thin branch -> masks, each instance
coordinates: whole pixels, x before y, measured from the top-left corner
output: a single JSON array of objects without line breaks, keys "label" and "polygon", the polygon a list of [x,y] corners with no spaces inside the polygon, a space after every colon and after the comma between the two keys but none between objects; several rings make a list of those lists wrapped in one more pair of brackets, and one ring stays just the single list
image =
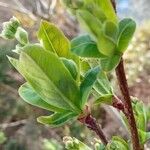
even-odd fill
[{"label": "thin branch", "polygon": [[108,141],[103,131],[102,130],[101,125],[100,127],[100,123],[99,125],[96,120],[91,114],[88,107],[87,106],[85,110],[86,114],[87,115],[84,114],[79,117],[78,120],[79,121],[83,124],[88,128],[96,133],[100,139],[103,144],[106,145],[108,144]]},{"label": "thin branch", "polygon": [[[124,67],[123,58],[121,58],[121,60],[119,64],[116,69],[116,73],[119,85],[122,95],[124,99],[123,100],[125,107],[124,106],[124,111],[123,111],[128,121],[128,122],[130,129],[131,137],[133,148],[133,150],[141,150],[140,146],[139,135],[138,137],[138,132],[135,119],[134,116],[133,110],[131,102],[127,80]],[[116,7],[116,3],[115,0],[111,0],[113,6],[116,13],[117,13]]]},{"label": "thin branch", "polygon": [[134,116],[132,107],[131,100],[129,92],[129,90],[126,77],[124,67],[123,60],[122,58],[117,68],[116,69],[116,73],[120,89],[123,97],[125,108],[124,112],[128,121],[128,122],[130,129],[132,142],[133,146],[133,150],[141,150],[140,145],[138,133],[136,123]]},{"label": "thin branch", "polygon": [[15,126],[23,125],[27,123],[27,119],[23,119],[25,120],[21,120],[14,122],[13,122],[9,123],[11,122],[7,123],[0,124],[0,128],[4,130],[4,129],[12,127],[17,127]]}]

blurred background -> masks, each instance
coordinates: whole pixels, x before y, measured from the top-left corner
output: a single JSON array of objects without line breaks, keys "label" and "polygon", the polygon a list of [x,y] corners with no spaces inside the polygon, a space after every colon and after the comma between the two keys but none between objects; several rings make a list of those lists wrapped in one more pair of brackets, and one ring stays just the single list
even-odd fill
[{"label": "blurred background", "polygon": [[[74,122],[59,129],[51,129],[36,122],[36,117],[45,113],[42,109],[38,109],[23,102],[18,95],[17,89],[24,81],[23,79],[10,64],[5,55],[11,55],[11,51],[15,46],[15,41],[6,41],[0,38],[0,150],[63,150],[64,146],[62,142],[62,137],[68,135],[73,136],[85,142],[90,145],[94,142],[93,137],[95,135],[78,123]],[[131,95],[138,97],[147,105],[150,100],[150,30],[150,0],[117,0],[117,10],[120,18],[126,17],[130,17],[135,19],[138,25],[137,30],[128,50],[124,56],[126,63],[126,69],[127,77],[129,82]],[[1,32],[3,22],[8,21],[12,16],[16,16],[30,34],[30,41],[36,41],[36,32],[41,19],[44,19],[53,22],[64,31],[65,35],[70,39],[79,34],[81,31],[74,17],[73,17],[64,9],[59,0],[0,0],[0,30]],[[125,139],[128,136],[124,130],[120,125],[118,120],[113,116],[111,112],[107,111],[107,106],[93,108],[95,113],[94,112],[95,117],[99,118],[98,120],[102,125],[103,130],[109,138],[114,135],[122,135]],[[112,79],[112,83],[117,90],[116,82]],[[112,73],[112,78],[115,79],[115,77]],[[146,146],[150,148],[150,144]],[[150,124],[148,128],[150,131]]]}]

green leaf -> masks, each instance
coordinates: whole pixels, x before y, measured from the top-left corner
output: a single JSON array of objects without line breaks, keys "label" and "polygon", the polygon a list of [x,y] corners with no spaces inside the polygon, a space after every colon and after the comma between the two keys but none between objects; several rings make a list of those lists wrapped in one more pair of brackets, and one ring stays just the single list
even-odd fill
[{"label": "green leaf", "polygon": [[61,58],[62,61],[66,67],[69,71],[72,76],[75,80],[77,79],[78,71],[77,72],[77,67],[76,63],[72,60],[71,59]]},{"label": "green leaf", "polygon": [[114,136],[111,141],[111,142],[107,144],[106,149],[107,150],[130,150],[130,148],[127,142],[125,141],[121,138],[117,136]]},{"label": "green leaf", "polygon": [[142,101],[138,100],[135,98],[133,98],[132,101],[132,103],[134,114],[136,121],[136,122],[138,129],[145,131],[146,131],[147,121],[147,116],[146,111],[147,107],[144,105]]},{"label": "green leaf", "polygon": [[140,139],[140,143],[143,145],[148,141],[150,140],[150,132],[145,132],[141,130],[138,130],[139,135]]},{"label": "green leaf", "polygon": [[121,59],[121,55],[114,55],[110,57],[107,57],[100,59],[100,65],[102,69],[103,70],[107,72],[108,72],[116,68],[118,65]]},{"label": "green leaf", "polygon": [[90,2],[85,5],[85,9],[91,13],[92,14],[94,14],[92,15],[96,17],[102,22],[106,21],[106,19],[107,19],[105,14],[99,6],[94,3],[92,2],[94,1]]},{"label": "green leaf", "polygon": [[110,0],[85,0],[86,3],[93,3],[93,2],[98,6],[99,6],[102,11],[103,11],[107,18],[107,20],[114,22],[116,24],[118,21],[118,19],[114,9]]},{"label": "green leaf", "polygon": [[99,34],[97,38],[97,44],[99,51],[99,52],[108,57],[111,57],[114,53],[116,48],[116,44],[112,38],[107,36],[104,32],[104,31],[100,33]]},{"label": "green leaf", "polygon": [[19,89],[19,94],[22,99],[26,102],[37,107],[51,111],[60,112],[64,111],[64,110],[53,106],[44,101],[38,94],[39,93],[36,93],[32,87],[27,83],[23,84]]},{"label": "green leaf", "polygon": [[80,90],[82,97],[82,102],[81,106],[83,107],[85,104],[91,91],[96,80],[99,72],[100,72],[100,68],[99,67],[95,67],[95,68],[90,69],[85,75],[84,79],[81,84],[80,86]]},{"label": "green leaf", "polygon": [[15,38],[19,41],[17,42],[21,42],[19,43],[23,45],[23,46],[27,44],[28,44],[29,40],[28,39],[28,34],[22,27],[18,27],[17,30],[16,34],[15,32]]},{"label": "green leaf", "polygon": [[44,46],[45,49],[55,53],[59,56],[62,57],[68,57],[70,48],[70,44],[69,41],[65,36],[62,31],[61,31],[53,24],[46,21],[42,21],[38,32],[38,38],[43,46]]},{"label": "green leaf", "polygon": [[72,110],[79,113],[81,112],[80,103],[80,93],[79,89],[71,75],[67,69],[58,57],[54,54],[48,51],[46,51],[41,47],[37,45],[29,45],[25,47],[24,48],[20,55],[19,64],[17,67],[18,70],[25,78],[32,87],[40,96],[43,99],[49,104],[62,109]]},{"label": "green leaf", "polygon": [[112,105],[113,101],[112,103],[113,97],[113,95],[111,94],[106,94],[101,96],[93,103],[96,105],[101,104],[104,103],[102,104]]},{"label": "green leaf", "polygon": [[111,96],[112,92],[112,89],[109,81],[105,72],[101,71],[98,76],[97,79],[97,80],[94,85],[94,88],[97,93],[101,96],[110,94]]},{"label": "green leaf", "polygon": [[118,28],[116,24],[110,21],[106,21],[104,24],[103,30],[105,35],[109,38],[116,43],[117,38],[118,34]]},{"label": "green leaf", "polygon": [[82,26],[90,33],[96,38],[98,36],[102,29],[102,24],[100,20],[94,16],[89,12],[85,10],[78,10],[77,12],[77,16],[81,25]]},{"label": "green leaf", "polygon": [[136,24],[135,21],[134,21],[131,19],[126,18],[126,19],[121,20],[119,23],[119,30],[118,45],[118,51],[123,52],[126,50],[132,38],[136,28]]},{"label": "green leaf", "polygon": [[73,112],[66,111],[66,112],[59,113],[55,113],[49,116],[41,116],[37,118],[37,121],[40,123],[50,125],[52,127],[58,127],[63,125],[67,122],[73,118],[77,116],[78,115]]},{"label": "green leaf", "polygon": [[86,72],[90,69],[91,69],[90,65],[89,65],[88,61],[84,60],[80,60],[80,72],[81,76],[85,76]]},{"label": "green leaf", "polygon": [[100,55],[99,49],[98,51],[97,45],[91,38],[89,35],[81,35],[81,36],[74,38],[71,42],[71,51],[77,55],[81,57],[94,58],[104,57],[101,53]]}]

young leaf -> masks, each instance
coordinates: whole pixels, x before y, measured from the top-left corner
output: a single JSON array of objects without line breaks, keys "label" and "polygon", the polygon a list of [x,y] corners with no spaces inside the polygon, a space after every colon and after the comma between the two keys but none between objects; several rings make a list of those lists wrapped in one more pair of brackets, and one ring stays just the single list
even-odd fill
[{"label": "young leaf", "polygon": [[94,88],[96,92],[99,92],[97,93],[101,96],[106,95],[110,94],[108,95],[112,95],[112,89],[109,81],[105,72],[101,71],[98,75],[97,79],[94,85]]},{"label": "young leaf", "polygon": [[64,109],[74,110],[75,112],[79,112],[81,111],[80,104],[80,94],[79,89],[71,75],[67,69],[58,57],[54,54],[48,51],[46,51],[41,47],[37,45],[29,45],[25,47],[24,48],[20,55],[19,63],[19,67],[17,67],[19,71],[25,78],[32,87],[41,97],[43,99],[48,103],[51,105]]},{"label": "young leaf", "polygon": [[116,43],[117,38],[118,34],[118,28],[116,24],[110,21],[106,21],[104,24],[103,30],[105,35],[109,38]]},{"label": "young leaf", "polygon": [[61,58],[62,61],[66,67],[69,71],[72,76],[75,80],[77,79],[78,71],[77,72],[77,67],[76,63],[72,60],[71,59]]},{"label": "young leaf", "polygon": [[70,48],[70,44],[69,41],[61,31],[53,24],[46,21],[42,21],[38,32],[38,38],[46,50],[48,50],[57,54],[58,56],[63,57],[68,57]]},{"label": "young leaf", "polygon": [[100,61],[100,65],[102,69],[103,70],[107,72],[108,72],[116,68],[120,61],[121,57],[121,55],[114,55],[110,57],[101,58]]},{"label": "young leaf", "polygon": [[109,144],[107,144],[106,149],[107,150],[130,150],[130,148],[127,142],[122,139],[122,138],[115,136],[115,138],[114,136]]},{"label": "young leaf", "polygon": [[60,112],[64,111],[64,110],[53,106],[44,101],[38,94],[39,93],[36,93],[32,87],[27,83],[23,84],[19,89],[19,94],[22,99],[26,102],[37,107],[41,107],[40,108],[55,112]]},{"label": "young leaf", "polygon": [[59,113],[55,113],[49,116],[41,116],[37,118],[37,121],[40,123],[50,125],[52,127],[58,127],[63,125],[67,122],[73,118],[77,116],[77,114],[73,112],[66,111],[66,112]]},{"label": "young leaf", "polygon": [[94,1],[90,2],[85,5],[85,9],[91,13],[92,14],[94,14],[92,15],[96,17],[102,22],[106,21],[106,19],[107,19],[105,14],[99,6],[94,3],[92,2]]},{"label": "young leaf", "polygon": [[100,20],[94,16],[89,12],[85,10],[78,10],[77,12],[77,16],[81,25],[82,26],[90,33],[96,38],[99,34],[100,33],[102,28],[102,24]]},{"label": "young leaf", "polygon": [[93,103],[96,105],[101,104],[104,103],[102,104],[112,105],[113,102],[112,101],[113,95],[111,94],[106,94],[101,96]]},{"label": "young leaf", "polygon": [[98,51],[97,45],[91,38],[89,35],[81,35],[81,36],[74,38],[71,42],[71,51],[77,55],[81,57],[94,58],[104,57],[101,53],[100,55],[99,49]]},{"label": "young leaf", "polygon": [[126,50],[132,38],[136,28],[136,23],[131,19],[126,18],[126,19],[121,20],[119,23],[119,31],[118,44],[118,48],[117,46],[118,51],[123,52]]},{"label": "young leaf", "polygon": [[112,38],[107,36],[104,31],[100,33],[99,34],[97,37],[97,45],[100,52],[101,53],[106,56],[110,57],[114,54],[116,46],[116,44]]},{"label": "young leaf", "polygon": [[100,8],[105,14],[107,18],[107,20],[109,20],[115,23],[115,25],[118,21],[118,19],[114,9],[110,0],[85,0],[87,4],[88,3],[91,2],[89,3],[93,2],[91,3],[95,2],[93,3],[98,4],[96,5],[100,7]]},{"label": "young leaf", "polygon": [[147,107],[143,104],[144,103],[140,101],[135,98],[133,98],[132,103],[134,113],[138,129],[143,130],[141,131],[146,131],[147,119],[146,109]]},{"label": "young leaf", "polygon": [[100,71],[100,68],[99,67],[95,67],[95,68],[90,69],[85,75],[84,79],[80,86],[80,90],[82,97],[82,102],[81,106],[83,107],[86,102],[91,91],[96,80],[97,80],[97,76]]},{"label": "young leaf", "polygon": [[140,143],[143,145],[148,141],[150,140],[150,132],[146,132],[141,130],[138,130],[139,137],[140,139]]}]

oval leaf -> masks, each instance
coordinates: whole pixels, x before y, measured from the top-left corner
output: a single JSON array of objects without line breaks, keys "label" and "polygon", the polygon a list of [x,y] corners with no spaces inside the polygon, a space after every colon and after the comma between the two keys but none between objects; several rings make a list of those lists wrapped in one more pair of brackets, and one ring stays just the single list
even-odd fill
[{"label": "oval leaf", "polygon": [[71,42],[71,51],[77,55],[81,57],[94,58],[104,57],[99,51],[97,47],[97,44],[93,41],[89,35],[81,35],[81,36],[74,38]]},{"label": "oval leaf", "polygon": [[135,21],[134,21],[131,19],[126,18],[126,19],[121,20],[119,23],[119,31],[118,46],[118,51],[123,52],[126,50],[132,38],[136,28],[136,24]]},{"label": "oval leaf", "polygon": [[37,118],[37,121],[40,123],[50,125],[52,127],[58,127],[63,125],[67,122],[73,118],[77,116],[77,114],[74,114],[76,113],[65,111],[67,112],[59,113],[54,113],[53,115],[47,116],[42,116]]},{"label": "oval leaf", "polygon": [[61,112],[64,111],[64,110],[53,106],[44,101],[34,90],[28,83],[26,83],[22,85],[19,89],[19,94],[22,99],[26,102],[37,107],[51,111],[57,112]]},{"label": "oval leaf", "polygon": [[81,26],[82,26],[90,33],[96,38],[101,31],[102,27],[102,24],[100,20],[94,16],[89,12],[85,10],[79,10],[81,11],[77,11],[77,16],[81,24]]},{"label": "oval leaf", "polygon": [[58,57],[54,54],[48,51],[45,51],[42,47],[35,45],[27,45],[23,50],[20,55],[19,64],[19,70],[20,72],[25,78],[28,82],[33,88],[45,101],[51,105],[64,109],[69,109],[79,112],[81,111],[80,106],[80,96],[79,89],[71,75],[67,69]]},{"label": "oval leaf", "polygon": [[77,79],[78,71],[77,72],[78,69],[76,64],[73,60],[64,58],[61,58],[62,61],[66,67],[69,71],[72,76],[75,80]]},{"label": "oval leaf", "polygon": [[46,50],[48,50],[57,54],[58,56],[63,57],[68,57],[70,48],[70,45],[69,41],[65,36],[62,31],[61,31],[53,24],[46,21],[42,21],[38,32],[38,38]]},{"label": "oval leaf", "polygon": [[101,67],[104,71],[108,72],[116,68],[120,61],[121,57],[121,55],[114,55],[110,57],[107,57],[100,59],[100,63]]},{"label": "oval leaf", "polygon": [[83,107],[86,102],[91,91],[94,84],[97,79],[97,76],[100,71],[100,68],[99,67],[95,67],[95,68],[90,69],[85,75],[84,79],[81,84],[80,86],[80,90],[82,97],[82,104],[81,104]]}]

